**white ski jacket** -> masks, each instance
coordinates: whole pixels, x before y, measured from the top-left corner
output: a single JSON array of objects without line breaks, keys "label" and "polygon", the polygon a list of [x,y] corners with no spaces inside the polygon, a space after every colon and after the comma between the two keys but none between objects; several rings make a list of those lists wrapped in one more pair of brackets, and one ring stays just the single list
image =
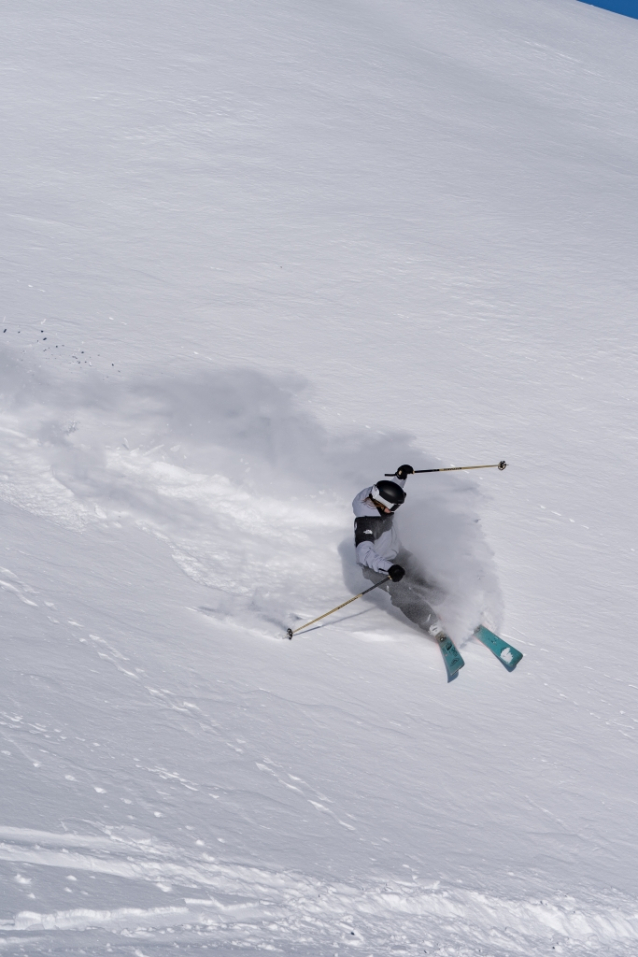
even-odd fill
[{"label": "white ski jacket", "polygon": [[[362,490],[354,499],[352,505],[355,516],[355,541],[357,562],[361,565],[369,568],[378,573],[385,573],[394,563],[401,547],[398,535],[393,526],[394,513],[381,516],[376,507],[368,499],[373,485]],[[403,488],[406,480],[391,479]]]}]

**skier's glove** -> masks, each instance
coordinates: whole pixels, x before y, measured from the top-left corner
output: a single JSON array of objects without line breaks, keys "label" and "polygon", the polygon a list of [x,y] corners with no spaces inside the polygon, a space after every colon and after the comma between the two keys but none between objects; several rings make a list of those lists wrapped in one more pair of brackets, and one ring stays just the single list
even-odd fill
[{"label": "skier's glove", "polygon": [[397,564],[393,564],[388,570],[388,574],[393,582],[398,582],[405,576],[405,571],[403,567]]},{"label": "skier's glove", "polygon": [[408,477],[407,476],[414,473],[413,466],[405,464],[407,465],[401,465],[397,470],[395,474],[399,479],[404,480]]}]

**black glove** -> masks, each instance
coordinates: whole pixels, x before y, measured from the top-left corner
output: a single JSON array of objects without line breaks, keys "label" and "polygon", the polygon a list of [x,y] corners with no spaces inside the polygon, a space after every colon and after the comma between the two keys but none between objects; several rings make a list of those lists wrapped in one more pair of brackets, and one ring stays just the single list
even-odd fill
[{"label": "black glove", "polygon": [[393,582],[397,582],[401,580],[405,575],[405,571],[403,567],[397,564],[393,564],[388,570],[387,573],[390,577]]},{"label": "black glove", "polygon": [[405,464],[407,465],[401,465],[397,470],[395,474],[399,479],[404,480],[408,477],[407,476],[414,473],[413,466]]}]

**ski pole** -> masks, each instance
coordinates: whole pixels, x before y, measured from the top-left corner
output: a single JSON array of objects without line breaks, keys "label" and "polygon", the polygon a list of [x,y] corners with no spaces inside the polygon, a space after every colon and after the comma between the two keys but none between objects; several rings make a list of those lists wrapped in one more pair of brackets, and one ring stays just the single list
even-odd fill
[{"label": "ski pole", "polygon": [[[507,466],[506,460],[503,460],[498,463],[490,465],[478,465],[459,467],[453,467],[433,469],[414,470],[412,474],[416,474],[440,472],[444,472],[458,470],[466,470],[497,467],[500,470],[504,470]],[[387,477],[392,477],[397,473],[385,473]]]},{"label": "ski pole", "polygon": [[344,607],[360,597],[375,589],[389,580],[391,579],[389,575],[374,585],[320,616],[305,624],[295,629],[288,628],[286,631],[286,636],[290,639],[292,639],[293,635],[328,616]]}]

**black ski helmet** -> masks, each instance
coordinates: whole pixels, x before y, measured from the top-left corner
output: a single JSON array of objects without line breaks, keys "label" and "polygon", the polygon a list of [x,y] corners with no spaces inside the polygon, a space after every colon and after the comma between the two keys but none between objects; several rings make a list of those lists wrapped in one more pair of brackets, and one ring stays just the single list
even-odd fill
[{"label": "black ski helmet", "polygon": [[378,482],[371,490],[370,497],[374,500],[380,503],[394,512],[405,500],[406,494],[402,488],[396,483],[385,479]]}]

